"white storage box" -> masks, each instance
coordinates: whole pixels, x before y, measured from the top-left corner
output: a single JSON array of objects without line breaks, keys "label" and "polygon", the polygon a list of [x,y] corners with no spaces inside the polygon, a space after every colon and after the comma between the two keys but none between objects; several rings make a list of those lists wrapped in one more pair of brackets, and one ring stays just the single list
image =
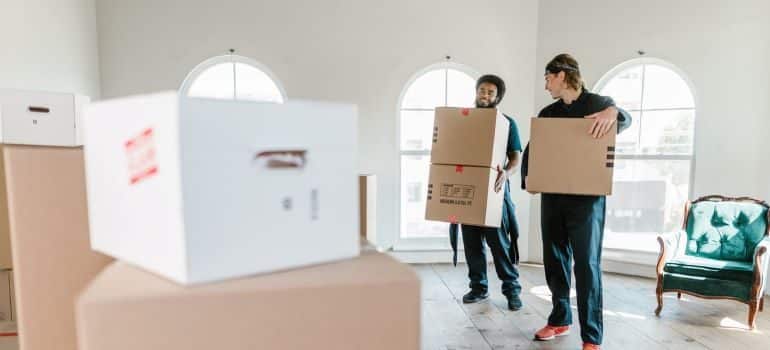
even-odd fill
[{"label": "white storage box", "polygon": [[87,96],[64,93],[35,92],[5,89],[0,89],[0,114],[2,121],[2,132],[0,132],[0,142],[7,144],[58,146],[72,147],[82,145],[81,128],[81,122],[83,110],[90,100]]},{"label": "white storage box", "polygon": [[356,106],[314,102],[292,102],[281,104],[182,98],[172,92],[93,103],[87,109],[85,119],[85,145],[88,198],[92,248],[184,284],[209,282],[354,257],[359,254],[356,158]]}]

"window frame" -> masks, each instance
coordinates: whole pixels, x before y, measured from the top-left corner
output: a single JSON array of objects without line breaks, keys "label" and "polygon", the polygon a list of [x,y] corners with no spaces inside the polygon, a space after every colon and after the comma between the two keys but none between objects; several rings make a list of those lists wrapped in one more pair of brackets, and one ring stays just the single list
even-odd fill
[{"label": "window frame", "polygon": [[[181,96],[187,97],[189,93],[189,89],[201,74],[205,72],[210,68],[219,64],[228,63],[232,63],[235,71],[235,64],[239,63],[247,65],[259,70],[266,74],[272,81],[278,89],[284,104],[288,99],[287,95],[282,83],[272,71],[265,65],[253,59],[243,56],[232,54],[227,54],[209,58],[200,63],[189,72],[181,84],[179,91]],[[234,78],[233,95],[232,101],[244,101],[236,98],[237,94],[237,76],[234,70],[233,74]]]},{"label": "window frame", "polygon": [[[693,106],[689,108],[656,108],[644,109],[643,102],[639,109],[628,111],[629,113],[640,112],[644,119],[644,112],[657,111],[693,110],[693,138],[692,153],[689,155],[676,155],[664,154],[660,155],[650,154],[616,154],[615,159],[628,161],[643,160],[680,161],[690,160],[687,201],[694,198],[695,173],[697,157],[698,133],[698,113],[699,107],[697,92],[694,85],[686,73],[675,65],[663,59],[651,57],[645,57],[628,60],[617,65],[604,74],[594,85],[592,91],[600,94],[602,89],[620,73],[628,69],[639,66],[656,65],[669,69],[679,76],[686,84],[693,98]],[[641,249],[634,249],[630,247],[604,247],[604,249],[616,252],[618,260],[625,261],[629,261],[624,256],[629,257],[623,252],[630,253],[639,253],[646,254],[651,252]],[[644,96],[644,81],[645,75],[643,67],[642,84],[640,93]],[[654,263],[654,261],[648,261],[648,263]],[[685,202],[680,204],[684,206]]]},{"label": "window frame", "polygon": [[[396,183],[398,192],[397,198],[398,202],[397,217],[398,223],[395,242],[393,249],[397,251],[434,251],[451,249],[447,236],[427,237],[409,237],[409,233],[403,230],[404,218],[402,214],[403,207],[406,203],[402,193],[402,177],[403,173],[402,160],[404,156],[430,156],[430,150],[402,150],[401,117],[402,111],[434,111],[434,109],[420,108],[402,108],[404,97],[417,79],[430,72],[437,70],[456,70],[470,76],[474,81],[480,77],[480,73],[469,66],[453,62],[441,62],[432,64],[417,71],[409,78],[403,86],[395,107],[396,123],[395,134],[395,150],[397,169],[396,175],[397,179]],[[447,76],[445,76],[445,94],[444,105],[447,105],[449,88]],[[462,244],[457,248],[462,249]]]}]

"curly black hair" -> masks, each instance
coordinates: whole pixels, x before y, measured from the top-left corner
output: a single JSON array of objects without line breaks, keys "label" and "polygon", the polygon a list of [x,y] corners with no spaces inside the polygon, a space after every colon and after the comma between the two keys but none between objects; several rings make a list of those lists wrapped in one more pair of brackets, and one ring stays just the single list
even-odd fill
[{"label": "curly black hair", "polygon": [[495,105],[499,104],[503,97],[505,93],[506,89],[504,81],[500,77],[490,74],[481,76],[477,81],[476,86],[477,91],[481,84],[485,83],[494,84],[497,88],[497,95]]}]

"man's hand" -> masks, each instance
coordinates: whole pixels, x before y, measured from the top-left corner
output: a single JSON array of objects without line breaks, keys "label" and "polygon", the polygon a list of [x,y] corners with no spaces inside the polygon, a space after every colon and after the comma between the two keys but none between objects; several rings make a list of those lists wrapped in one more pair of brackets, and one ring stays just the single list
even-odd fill
[{"label": "man's hand", "polygon": [[526,176],[524,180],[525,184],[525,188],[527,192],[533,195],[541,194],[539,193],[541,192],[533,191],[529,190],[528,183],[528,176]]},{"label": "man's hand", "polygon": [[594,123],[590,127],[588,132],[595,138],[600,138],[607,134],[611,129],[617,119],[618,110],[614,107],[608,107],[602,111],[585,117],[587,119],[594,119]]},{"label": "man's hand", "polygon": [[507,170],[502,169],[500,165],[499,164],[496,168],[497,172],[497,176],[494,189],[495,193],[499,193],[501,191],[505,181],[509,178],[510,174]]}]

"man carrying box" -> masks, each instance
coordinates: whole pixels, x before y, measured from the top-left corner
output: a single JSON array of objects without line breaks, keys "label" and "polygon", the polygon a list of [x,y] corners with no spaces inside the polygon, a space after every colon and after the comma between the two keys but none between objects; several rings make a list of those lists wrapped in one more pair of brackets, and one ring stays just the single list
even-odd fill
[{"label": "man carrying box", "polygon": [[[485,227],[462,224],[462,233],[466,261],[469,269],[470,291],[463,296],[463,303],[475,303],[483,300],[488,297],[487,263],[485,253],[484,240],[490,246],[496,271],[502,283],[502,292],[508,300],[508,308],[514,311],[518,310],[523,306],[519,295],[521,287],[518,281],[519,274],[515,266],[518,262],[518,249],[516,243],[518,236],[518,226],[515,216],[515,208],[510,196],[508,180],[518,165],[522,148],[516,124],[512,118],[505,116],[510,126],[506,153],[508,160],[504,167],[497,165],[497,176],[495,184],[495,193],[504,190],[503,217],[500,227]],[[503,98],[505,91],[505,85],[502,79],[494,75],[484,75],[477,80],[477,95],[475,103],[477,108],[495,108]],[[450,235],[456,239],[459,224],[451,224],[450,229]]]},{"label": "man carrying box", "polygon": [[[572,321],[570,302],[570,283],[573,257],[574,265],[581,335],[584,350],[599,349],[603,337],[601,265],[601,253],[606,203],[604,195],[580,195],[543,193],[541,207],[541,221],[544,265],[547,283],[552,295],[553,308],[546,326],[535,334],[536,340],[550,340],[569,333],[569,328]],[[612,99],[588,92],[583,83],[577,61],[567,53],[556,56],[547,66],[545,74],[546,88],[557,101],[541,110],[538,117],[590,118],[595,120],[584,137],[600,138],[612,130],[614,123],[618,122],[618,133],[631,125],[631,118],[628,113],[616,107]],[[526,189],[529,160],[529,145],[524,153],[522,168],[522,188]]]}]

